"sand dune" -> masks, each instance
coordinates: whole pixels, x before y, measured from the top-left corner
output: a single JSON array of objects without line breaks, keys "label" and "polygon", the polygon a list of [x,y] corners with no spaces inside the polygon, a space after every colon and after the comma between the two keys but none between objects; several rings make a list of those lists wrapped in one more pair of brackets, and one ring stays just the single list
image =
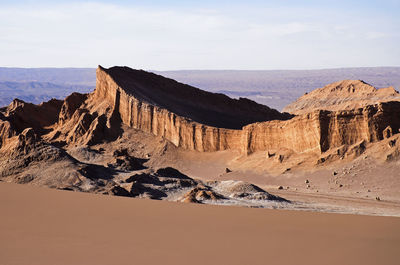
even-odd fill
[{"label": "sand dune", "polygon": [[400,218],[381,217],[275,210],[174,203],[170,202],[128,198],[63,191],[0,182],[0,189],[0,263],[5,265],[66,264],[84,265],[97,264],[364,264],[398,264],[400,257]]}]

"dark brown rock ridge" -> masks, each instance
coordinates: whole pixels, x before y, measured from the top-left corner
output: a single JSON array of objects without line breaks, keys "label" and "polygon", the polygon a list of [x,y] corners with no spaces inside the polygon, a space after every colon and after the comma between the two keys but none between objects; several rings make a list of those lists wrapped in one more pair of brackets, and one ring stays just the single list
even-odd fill
[{"label": "dark brown rock ridge", "polygon": [[99,66],[97,73],[96,95],[101,95],[113,100],[115,99],[107,97],[109,92],[114,92],[113,83],[120,88],[120,108],[120,112],[126,111],[129,112],[135,106],[126,106],[126,102],[123,98],[125,95],[142,103],[162,109],[166,109],[178,116],[206,125],[221,128],[236,129],[240,129],[245,125],[256,122],[275,120],[285,120],[293,117],[289,114],[280,112],[245,98],[233,99],[223,94],[213,93],[196,88],[159,75],[141,70],[136,70],[126,67],[112,67],[108,69]]},{"label": "dark brown rock ridge", "polygon": [[[253,111],[249,111],[248,105],[241,106],[240,101],[230,99],[222,95],[203,92],[199,90],[153,74],[127,68],[116,67],[106,70],[100,66],[97,71],[97,84],[94,96],[99,99],[106,99],[113,108],[118,110],[123,123],[129,126],[166,138],[177,146],[192,150],[203,151],[214,151],[230,149],[237,149],[244,153],[285,148],[301,153],[311,151],[321,153],[333,147],[355,143],[361,140],[372,142],[383,139],[383,130],[390,126],[392,133],[397,133],[399,128],[399,102],[378,103],[357,109],[334,111],[315,111],[287,120],[281,120],[287,118],[287,114],[281,114],[280,119],[254,123],[246,125],[245,121],[251,121],[239,117],[247,117],[260,110],[266,120],[272,119],[266,114],[272,114],[276,117],[276,113],[266,108],[259,108],[259,104],[251,103]],[[347,88],[352,87],[364,96],[373,93],[382,94],[386,89],[376,93],[376,89],[360,81],[354,82],[345,81],[325,87],[341,94],[354,93]],[[237,113],[238,121],[245,125],[241,130],[221,128],[225,122],[230,122],[233,113]],[[221,120],[219,128],[200,123],[203,118],[213,115],[214,121]],[[248,110],[248,114],[240,114]],[[215,104],[222,104],[218,108]]]},{"label": "dark brown rock ridge", "polygon": [[[63,101],[53,100],[37,105],[15,100],[7,108],[3,108],[0,113],[0,148],[6,145],[7,141],[27,128],[31,128],[38,138],[58,146],[81,145],[92,145],[117,139],[122,131],[121,126],[128,126],[166,139],[178,147],[205,152],[233,149],[245,154],[261,151],[275,152],[280,149],[291,150],[296,153],[315,152],[319,154],[333,148],[345,145],[352,145],[362,141],[375,142],[399,133],[400,123],[400,102],[396,101],[371,104],[361,108],[332,111],[316,110],[288,119],[288,115],[244,99],[236,100],[220,94],[209,93],[148,72],[122,67],[106,69],[99,67],[97,71],[97,82],[95,91],[90,94],[73,93]],[[378,90],[360,81],[343,81],[324,87],[325,94],[329,90],[338,97],[354,93],[362,95],[387,94],[385,90]]]},{"label": "dark brown rock ridge", "polygon": [[[245,99],[235,100],[221,94],[209,93],[145,71],[133,70],[126,67],[115,67],[108,69],[98,67],[96,89],[93,95],[95,101],[105,101],[117,112],[123,123],[131,127],[163,137],[177,146],[185,149],[201,151],[214,151],[230,149],[241,149],[241,126],[258,120],[262,121],[274,119],[288,119],[290,115],[280,113],[267,107]],[[212,124],[219,127],[210,126]]]}]

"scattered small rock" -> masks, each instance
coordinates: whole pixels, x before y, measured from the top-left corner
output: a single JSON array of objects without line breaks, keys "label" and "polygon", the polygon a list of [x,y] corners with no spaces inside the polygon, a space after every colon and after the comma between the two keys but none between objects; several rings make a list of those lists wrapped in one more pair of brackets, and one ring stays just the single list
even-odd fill
[{"label": "scattered small rock", "polygon": [[334,172],[332,173],[334,176],[338,174],[336,171],[332,171]]},{"label": "scattered small rock", "polygon": [[305,187],[310,188],[311,186],[309,184]]},{"label": "scattered small rock", "polygon": [[278,189],[281,190],[283,189],[283,186],[279,186]]},{"label": "scattered small rock", "polygon": [[308,184],[309,182],[308,178],[307,180],[306,178],[305,183]]},{"label": "scattered small rock", "polygon": [[225,172],[228,173],[232,172],[233,171],[228,168],[227,169],[226,167]]},{"label": "scattered small rock", "polygon": [[378,201],[380,201],[381,200],[379,196],[378,195],[375,199]]},{"label": "scattered small rock", "polygon": [[343,184],[340,184],[339,187],[343,187]]}]

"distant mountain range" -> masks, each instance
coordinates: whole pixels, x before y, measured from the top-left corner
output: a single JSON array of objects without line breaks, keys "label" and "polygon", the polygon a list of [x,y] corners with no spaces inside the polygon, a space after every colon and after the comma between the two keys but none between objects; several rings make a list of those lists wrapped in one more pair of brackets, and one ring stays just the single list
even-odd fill
[{"label": "distant mountain range", "polygon": [[95,69],[87,68],[0,68],[0,106],[8,105],[15,97],[28,102],[38,103],[55,98],[61,99],[75,91],[85,93],[94,89],[96,77],[95,76]]},{"label": "distant mountain range", "polygon": [[[153,71],[153,72],[208,91],[227,94],[232,97],[246,97],[262,104],[281,110],[285,106],[292,102],[305,93],[339,80],[348,79],[360,79],[378,88],[392,86],[399,91],[400,87],[400,67],[369,67],[365,68],[351,68],[316,70],[192,70],[170,71]],[[87,93],[95,88],[95,68],[0,68],[0,107],[9,104],[14,97],[30,102],[37,103],[54,98],[63,98],[74,91]]]}]

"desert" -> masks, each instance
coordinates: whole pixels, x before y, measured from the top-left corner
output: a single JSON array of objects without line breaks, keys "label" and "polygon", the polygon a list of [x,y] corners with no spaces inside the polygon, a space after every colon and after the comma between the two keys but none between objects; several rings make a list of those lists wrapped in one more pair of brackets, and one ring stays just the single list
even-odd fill
[{"label": "desert", "polygon": [[[98,66],[96,88],[88,94],[73,93],[62,101],[55,99],[36,105],[16,99],[2,110],[1,131],[1,175],[3,181],[85,192],[186,202],[257,207],[398,216],[400,182],[396,176],[399,162],[400,95],[392,88],[378,90],[362,81],[348,80],[331,84],[303,96],[287,108],[291,113],[278,111],[244,98],[232,99],[222,94],[208,92],[150,72],[123,67],[105,68]],[[335,108],[331,108],[321,96],[313,96],[319,93],[330,99]],[[314,102],[306,111],[307,102]]]},{"label": "desert", "polygon": [[[281,112],[247,99],[234,99],[222,94],[205,91],[150,72],[123,67],[106,68],[98,66],[96,86],[92,92],[83,94],[74,92],[63,100],[54,99],[37,105],[15,99],[7,106],[0,109],[0,185],[2,201],[1,255],[5,264],[88,264],[131,263],[124,254],[130,252],[139,264],[180,264],[191,258],[191,264],[204,263],[203,259],[193,259],[201,249],[213,263],[243,264],[264,264],[266,259],[276,264],[289,264],[296,261],[311,264],[339,264],[375,264],[385,258],[385,264],[396,264],[398,259],[396,250],[400,240],[398,217],[400,213],[399,190],[400,107],[399,94],[394,88],[377,89],[360,80],[346,80],[330,84],[305,95],[287,107],[289,112]],[[322,250],[317,254],[305,255],[309,248]],[[323,97],[314,95],[320,93],[333,101],[332,108]]]},{"label": "desert", "polygon": [[13,0],[0,3],[0,265],[181,264],[341,264],[345,265],[400,264],[400,57],[399,48],[400,2],[391,0],[371,1],[263,1],[255,0],[215,1],[110,1],[104,0],[48,1]]},{"label": "desert", "polygon": [[133,264],[202,264],[206,262],[214,264],[264,264],[268,262],[275,264],[367,264],[397,264],[400,238],[398,218],[370,216],[246,208],[242,207],[224,207],[209,205],[189,204],[111,196],[97,195],[0,182],[0,192],[2,217],[0,231],[0,255],[2,264]]}]

